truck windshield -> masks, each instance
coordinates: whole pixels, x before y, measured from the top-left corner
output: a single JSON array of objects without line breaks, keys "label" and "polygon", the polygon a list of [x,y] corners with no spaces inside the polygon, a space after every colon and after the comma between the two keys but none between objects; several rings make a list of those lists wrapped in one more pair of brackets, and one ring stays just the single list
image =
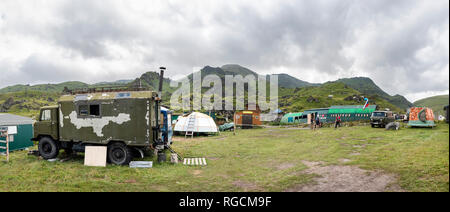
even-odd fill
[{"label": "truck windshield", "polygon": [[377,117],[383,116],[384,118],[385,114],[384,112],[373,112],[372,116],[379,116]]},{"label": "truck windshield", "polygon": [[42,112],[41,119],[39,120],[43,121],[47,121],[51,120],[51,111],[49,110],[43,110]]}]

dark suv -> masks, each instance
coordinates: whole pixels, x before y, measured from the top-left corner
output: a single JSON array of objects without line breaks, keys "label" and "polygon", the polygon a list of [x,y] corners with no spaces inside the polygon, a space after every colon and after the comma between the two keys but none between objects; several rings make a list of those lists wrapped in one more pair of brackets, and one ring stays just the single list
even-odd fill
[{"label": "dark suv", "polygon": [[372,127],[378,126],[384,128],[388,123],[396,121],[395,120],[395,119],[392,111],[374,111],[371,116],[371,120],[370,122]]}]

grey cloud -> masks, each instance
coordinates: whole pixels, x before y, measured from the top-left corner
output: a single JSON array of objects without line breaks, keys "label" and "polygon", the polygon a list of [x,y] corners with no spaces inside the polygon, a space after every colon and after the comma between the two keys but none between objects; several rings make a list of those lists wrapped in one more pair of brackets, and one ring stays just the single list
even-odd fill
[{"label": "grey cloud", "polygon": [[64,5],[58,13],[62,23],[53,27],[51,35],[53,39],[52,40],[57,44],[77,51],[87,58],[96,57],[104,57],[108,56],[106,42],[127,43],[127,41],[133,40],[137,33],[135,28],[133,28],[133,23],[125,23],[116,7],[107,5],[104,1],[70,1]]},{"label": "grey cloud", "polygon": [[[193,67],[206,65],[219,66],[229,63],[239,64],[249,67],[258,72],[284,67],[287,73],[302,79],[313,79],[315,83],[355,75],[371,76],[378,85],[392,94],[399,93],[403,95],[424,90],[437,91],[448,90],[448,79],[434,78],[431,75],[444,76],[448,68],[448,47],[439,47],[439,43],[428,33],[434,30],[441,34],[448,33],[449,7],[446,1],[434,1],[429,4],[442,3],[437,7],[430,6],[423,1],[401,0],[393,1],[387,0],[357,1],[353,0],[323,1],[282,1],[264,8],[263,4],[268,2],[252,1],[244,2],[218,1],[218,6],[212,6],[208,3],[197,1],[187,3],[162,1],[140,6],[142,10],[132,10],[125,4],[112,1],[107,4],[103,1],[67,1],[56,7],[53,15],[57,21],[46,26],[33,26],[33,29],[46,29],[45,33],[37,33],[35,37],[67,51],[79,54],[87,61],[101,61],[102,64],[123,59],[121,55],[115,57],[110,49],[113,44],[131,53],[132,63],[137,63],[144,71],[164,64],[170,69],[169,76],[191,73]],[[23,61],[20,71],[37,77],[46,76],[53,80],[61,80],[84,79],[69,66],[45,62],[42,58],[30,57]],[[417,53],[425,48],[430,48],[437,56],[425,60],[416,57]],[[103,72],[111,76],[122,76],[113,70],[104,68]],[[425,77],[428,82],[419,87],[416,83]],[[0,10],[0,14],[7,16],[9,13]],[[54,76],[48,70],[58,70]],[[430,76],[422,76],[425,71],[429,71]],[[356,51],[349,55],[348,49]],[[151,8],[160,8],[155,12]],[[62,56],[55,53],[57,58]],[[20,33],[24,32],[22,27]]]},{"label": "grey cloud", "polygon": [[30,81],[51,82],[60,82],[65,80],[70,79],[78,78],[80,73],[76,71],[76,69],[69,68],[59,64],[51,60],[51,58],[47,58],[37,55],[32,55],[25,60],[20,68],[20,72],[17,74]]}]

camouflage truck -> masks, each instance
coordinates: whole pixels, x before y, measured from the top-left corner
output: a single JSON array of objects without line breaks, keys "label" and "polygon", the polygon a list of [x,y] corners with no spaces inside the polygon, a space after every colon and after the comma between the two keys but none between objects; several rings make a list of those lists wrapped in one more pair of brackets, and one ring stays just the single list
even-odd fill
[{"label": "camouflage truck", "polygon": [[395,119],[394,115],[392,111],[375,111],[371,114],[370,123],[372,128],[376,127],[374,126],[383,127],[383,129],[386,125],[390,123],[395,121]]},{"label": "camouflage truck", "polygon": [[89,145],[94,146],[107,146],[107,158],[110,163],[121,165],[129,164],[135,154],[142,154],[151,149],[159,150],[158,156],[164,155],[163,151],[171,144],[165,139],[161,139],[161,133],[159,121],[160,117],[160,99],[158,93],[150,91],[140,91],[121,91],[97,92],[77,94],[67,94],[62,96],[58,101],[58,105],[45,107],[41,108],[39,119],[34,126],[34,137],[32,140],[39,142],[38,146],[39,154],[45,159],[56,158],[61,148],[70,153],[73,151],[84,151],[84,147]]}]

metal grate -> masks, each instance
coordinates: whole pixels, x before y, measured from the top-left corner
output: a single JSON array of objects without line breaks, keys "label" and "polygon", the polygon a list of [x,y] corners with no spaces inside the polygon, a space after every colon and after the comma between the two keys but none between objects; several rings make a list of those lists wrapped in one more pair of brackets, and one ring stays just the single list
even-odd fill
[{"label": "metal grate", "polygon": [[184,158],[183,164],[186,165],[201,166],[205,166],[207,165],[206,160],[205,158]]}]

